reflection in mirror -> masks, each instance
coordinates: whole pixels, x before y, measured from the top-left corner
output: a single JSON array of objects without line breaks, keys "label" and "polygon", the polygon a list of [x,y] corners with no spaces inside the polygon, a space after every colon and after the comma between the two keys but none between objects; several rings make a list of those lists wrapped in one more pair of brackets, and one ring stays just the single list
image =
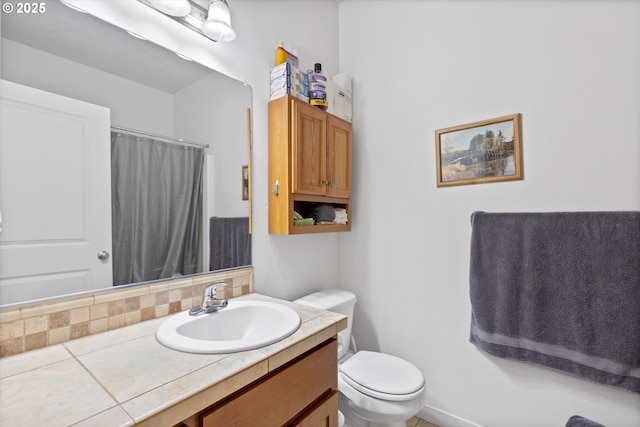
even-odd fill
[{"label": "reflection in mirror", "polygon": [[[243,166],[249,164],[250,86],[220,74],[93,17],[67,8],[59,2],[47,2],[47,13],[38,15],[2,14],[0,148],[0,208],[3,228],[0,237],[0,304],[9,305],[79,292],[93,292],[116,285],[170,278],[251,264],[248,205]],[[180,223],[169,222],[180,216]]]}]

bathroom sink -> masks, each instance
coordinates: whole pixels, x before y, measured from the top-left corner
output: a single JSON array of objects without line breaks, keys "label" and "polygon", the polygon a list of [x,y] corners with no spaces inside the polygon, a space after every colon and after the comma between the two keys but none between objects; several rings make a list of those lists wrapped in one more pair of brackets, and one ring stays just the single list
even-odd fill
[{"label": "bathroom sink", "polygon": [[185,352],[211,354],[216,353],[230,353],[258,348],[280,341],[295,332],[300,324],[300,318],[296,311],[286,306],[272,302],[240,300],[235,302],[232,298],[226,307],[211,313],[191,316],[187,310],[170,317],[161,324],[156,332],[156,336],[160,343],[170,348]]}]

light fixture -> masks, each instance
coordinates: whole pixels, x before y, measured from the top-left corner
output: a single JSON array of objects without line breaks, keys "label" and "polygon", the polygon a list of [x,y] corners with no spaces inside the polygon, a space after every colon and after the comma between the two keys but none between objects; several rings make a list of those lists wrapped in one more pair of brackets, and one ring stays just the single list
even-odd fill
[{"label": "light fixture", "polygon": [[210,0],[207,18],[201,28],[203,34],[213,40],[220,42],[228,42],[233,40],[236,38],[236,34],[231,25],[229,8],[226,0]]},{"label": "light fixture", "polygon": [[[236,33],[231,26],[229,6],[226,0],[136,0],[139,2],[164,14],[188,28],[216,42],[228,42],[236,39]],[[204,8],[208,3],[208,10]]]},{"label": "light fixture", "polygon": [[167,15],[178,17],[184,17],[190,14],[191,10],[191,5],[188,0],[148,0],[151,5],[156,9]]}]

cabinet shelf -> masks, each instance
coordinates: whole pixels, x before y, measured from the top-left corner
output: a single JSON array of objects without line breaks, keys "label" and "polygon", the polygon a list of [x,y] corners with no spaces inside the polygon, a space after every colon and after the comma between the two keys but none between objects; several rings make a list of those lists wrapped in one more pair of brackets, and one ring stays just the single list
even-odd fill
[{"label": "cabinet shelf", "polygon": [[301,226],[292,225],[290,229],[288,234],[303,234],[320,233],[337,232],[341,232],[350,231],[350,224],[318,224],[316,225],[299,225]]},{"label": "cabinet shelf", "polygon": [[[351,124],[289,95],[269,102],[269,180],[272,190],[269,196],[269,234],[300,234],[350,231],[351,227]],[[343,224],[294,225],[293,220],[294,208],[305,203],[324,203],[346,208],[349,223]]]}]

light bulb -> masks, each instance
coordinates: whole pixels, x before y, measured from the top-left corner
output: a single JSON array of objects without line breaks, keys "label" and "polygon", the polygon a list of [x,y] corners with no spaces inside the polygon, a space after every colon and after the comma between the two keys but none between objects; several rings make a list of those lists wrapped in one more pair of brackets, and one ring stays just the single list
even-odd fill
[{"label": "light bulb", "polygon": [[191,6],[188,0],[149,0],[149,3],[155,8],[165,14],[172,16],[179,17],[183,17],[189,15],[191,11]]},{"label": "light bulb", "polygon": [[223,42],[228,42],[233,40],[236,38],[236,34],[231,26],[229,9],[226,0],[211,0],[208,11],[207,19],[201,29],[206,36],[216,41]]}]

